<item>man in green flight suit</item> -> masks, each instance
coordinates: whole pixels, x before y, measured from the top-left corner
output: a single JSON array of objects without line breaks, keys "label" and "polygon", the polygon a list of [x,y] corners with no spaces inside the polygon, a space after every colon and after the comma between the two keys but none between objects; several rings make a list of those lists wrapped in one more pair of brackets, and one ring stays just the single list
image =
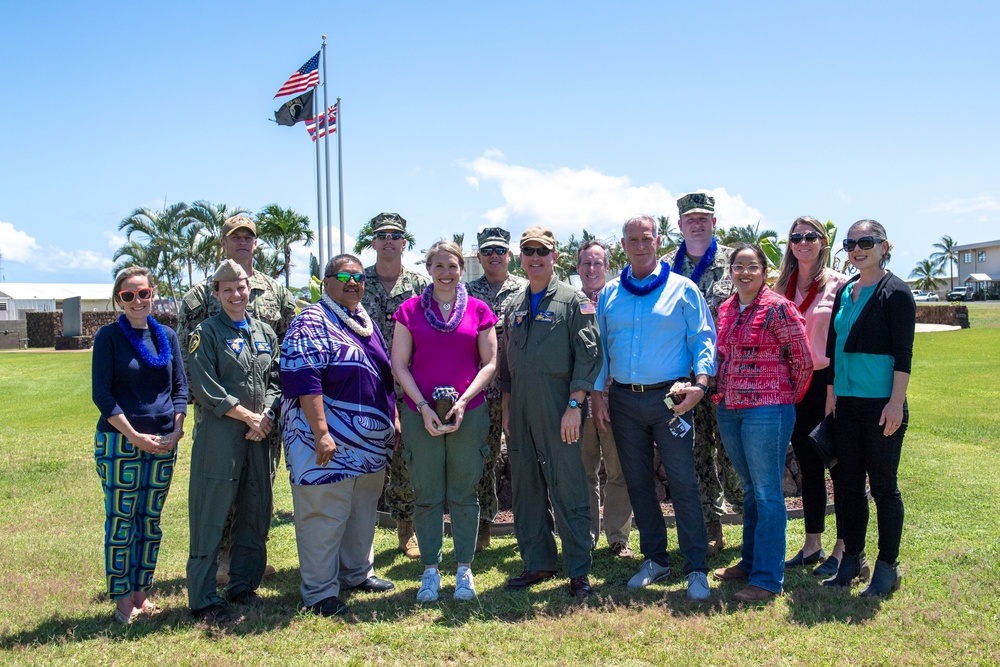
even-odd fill
[{"label": "man in green flight suit", "polygon": [[581,408],[601,369],[599,332],[594,304],[580,291],[559,281],[554,274],[557,246],[552,230],[534,226],[523,233],[520,241],[522,265],[530,283],[510,301],[499,367],[499,385],[502,392],[504,430],[510,435],[508,449],[512,474],[514,526],[525,571],[508,580],[508,589],[524,589],[556,575],[557,556],[552,513],[561,538],[565,573],[570,580],[569,593],[582,599],[592,592],[588,577],[591,566],[590,512],[587,479],[581,456]]},{"label": "man in green flight suit", "polygon": [[[243,268],[249,278],[250,295],[247,310],[254,318],[268,324],[277,335],[279,347],[290,324],[296,313],[295,301],[289,290],[277,281],[264,273],[253,270],[252,261],[257,242],[256,224],[249,217],[239,214],[229,218],[224,222],[220,244],[226,259],[232,259]],[[222,310],[221,304],[214,296],[209,280],[196,284],[184,297],[179,310],[177,332],[190,385],[190,361],[187,340],[199,324]],[[229,558],[229,535],[235,506],[230,513],[220,550],[218,582],[222,586],[228,582]],[[281,456],[281,429],[274,429],[267,438],[271,456],[271,480],[272,488]],[[199,407],[192,392],[196,425]],[[274,575],[275,569],[268,564],[264,576]]]},{"label": "man in green flight suit", "polygon": [[225,260],[212,277],[213,293],[223,311],[202,322],[188,338],[187,349],[190,360],[191,390],[200,405],[192,449],[189,494],[190,549],[186,576],[191,613],[208,623],[221,624],[230,621],[225,602],[216,591],[217,556],[231,506],[239,507],[232,522],[230,575],[225,599],[241,604],[258,604],[262,601],[256,592],[266,567],[266,541],[272,506],[271,468],[268,435],[273,431],[280,403],[279,344],[270,326],[248,315],[249,278],[241,266],[232,260]]}]

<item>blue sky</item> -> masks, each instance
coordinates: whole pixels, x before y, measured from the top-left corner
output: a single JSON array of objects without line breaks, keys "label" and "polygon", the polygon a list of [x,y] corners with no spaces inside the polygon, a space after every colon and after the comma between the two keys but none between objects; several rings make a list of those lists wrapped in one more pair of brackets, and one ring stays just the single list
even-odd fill
[{"label": "blue sky", "polygon": [[[988,2],[878,2],[806,3],[536,2],[337,2],[318,7],[257,2],[87,3],[17,3],[4,7],[0,31],[0,246],[6,282],[110,282],[111,254],[122,241],[116,225],[136,207],[202,199],[257,210],[272,201],[316,218],[313,149],[302,124],[288,129],[268,121],[284,99],[271,99],[286,78],[319,48],[323,32],[328,35],[329,95],[342,97],[346,229],[349,236],[379,211],[397,211],[407,218],[421,248],[454,232],[465,232],[468,245],[483,226],[499,223],[517,235],[530,224],[548,224],[561,238],[585,228],[601,237],[614,235],[624,220],[639,213],[676,216],[675,197],[697,189],[716,193],[720,226],[760,222],[784,235],[795,217],[807,214],[842,225],[871,216],[885,225],[896,248],[890,268],[904,277],[944,233],[961,244],[997,238],[1000,227],[1000,111],[998,101],[1000,4]],[[303,282],[308,255],[299,251],[295,278]]]}]

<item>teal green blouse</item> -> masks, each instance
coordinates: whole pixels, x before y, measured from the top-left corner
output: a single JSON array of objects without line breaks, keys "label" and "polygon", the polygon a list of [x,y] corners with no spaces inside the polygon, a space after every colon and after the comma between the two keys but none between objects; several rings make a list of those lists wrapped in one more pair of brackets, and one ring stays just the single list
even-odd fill
[{"label": "teal green blouse", "polygon": [[875,292],[876,285],[862,287],[856,303],[851,298],[852,290],[859,289],[856,282],[847,287],[841,301],[841,308],[834,316],[833,325],[837,334],[835,354],[836,373],[834,380],[834,392],[836,396],[849,396],[863,398],[889,398],[892,392],[894,368],[894,358],[889,355],[844,352],[844,344],[853,325],[869,300]]}]

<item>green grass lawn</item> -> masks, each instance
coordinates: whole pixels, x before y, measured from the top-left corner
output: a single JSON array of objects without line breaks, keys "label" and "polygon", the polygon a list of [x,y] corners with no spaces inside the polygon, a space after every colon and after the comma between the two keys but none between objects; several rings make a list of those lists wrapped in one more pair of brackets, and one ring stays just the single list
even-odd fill
[{"label": "green grass lawn", "polygon": [[[232,608],[243,617],[229,629],[217,630],[194,624],[187,613],[184,579],[188,535],[187,504],[190,440],[185,440],[164,515],[156,599],[166,610],[153,621],[123,629],[113,623],[103,586],[103,500],[92,456],[92,435],[97,413],[90,400],[89,353],[0,353],[0,664],[303,664],[519,664],[720,665],[724,664],[893,665],[1000,665],[1000,460],[1000,307],[973,302],[971,330],[917,335],[910,399],[911,419],[900,474],[907,515],[902,548],[903,587],[892,599],[869,601],[850,593],[822,588],[807,571],[788,573],[785,596],[764,608],[743,608],[729,601],[739,585],[713,583],[713,602],[699,606],[684,599],[685,581],[678,576],[635,593],[624,585],[640,562],[623,563],[608,554],[605,543],[596,551],[592,578],[596,593],[584,606],[571,603],[563,578],[528,592],[507,593],[503,581],[522,570],[514,538],[499,538],[475,563],[479,600],[468,604],[451,600],[455,562],[446,545],[442,602],[419,607],[414,601],[421,567],[395,551],[395,533],[377,530],[376,571],[398,584],[393,593],[347,595],[352,613],[345,619],[323,619],[301,612],[288,478],[279,477],[269,550],[278,574],[259,589],[268,604],[260,611]],[[714,568],[738,560],[739,527],[726,527],[730,547],[709,563]],[[802,543],[802,521],[789,522],[789,550]],[[868,554],[877,551],[873,511]],[[832,516],[826,546],[832,546]],[[675,571],[683,565],[674,551]]]}]

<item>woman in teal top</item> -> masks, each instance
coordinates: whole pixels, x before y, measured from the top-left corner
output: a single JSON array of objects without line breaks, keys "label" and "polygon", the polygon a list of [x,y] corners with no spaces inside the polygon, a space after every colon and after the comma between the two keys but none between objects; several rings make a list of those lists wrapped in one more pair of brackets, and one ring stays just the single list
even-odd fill
[{"label": "woman in teal top", "polygon": [[834,318],[827,342],[832,389],[826,413],[835,412],[834,438],[838,463],[834,475],[838,531],[845,541],[845,553],[836,575],[822,583],[831,586],[849,586],[855,578],[867,579],[870,571],[864,550],[869,515],[864,482],[868,479],[877,512],[879,554],[871,581],[861,596],[886,595],[899,588],[901,578],[898,563],[904,513],[903,503],[897,483],[897,472],[908,419],[906,392],[909,379],[915,324],[915,304],[908,285],[885,268],[892,248],[883,226],[874,220],[861,220],[852,225],[843,244],[850,262],[859,272],[836,296],[833,307]]}]

